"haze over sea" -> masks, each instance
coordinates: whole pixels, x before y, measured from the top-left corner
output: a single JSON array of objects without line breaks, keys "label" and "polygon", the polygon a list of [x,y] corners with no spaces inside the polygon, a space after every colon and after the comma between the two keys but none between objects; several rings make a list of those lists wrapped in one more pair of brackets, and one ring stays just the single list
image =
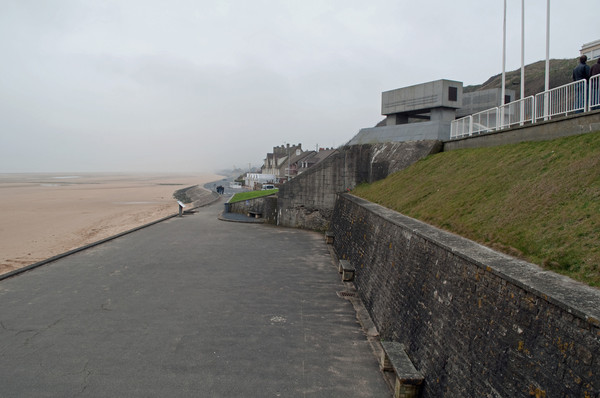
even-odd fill
[{"label": "haze over sea", "polygon": [[5,273],[117,234],[165,217],[177,213],[178,207],[173,195],[176,190],[195,185],[200,185],[220,179],[219,175],[207,173],[26,173],[0,174],[0,274]]}]

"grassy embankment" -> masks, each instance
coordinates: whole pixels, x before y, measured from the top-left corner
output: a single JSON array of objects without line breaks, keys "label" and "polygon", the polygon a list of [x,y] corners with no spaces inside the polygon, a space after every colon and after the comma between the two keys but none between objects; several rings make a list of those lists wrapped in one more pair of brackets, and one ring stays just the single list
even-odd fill
[{"label": "grassy embankment", "polygon": [[571,277],[593,286],[600,287],[600,132],[535,143],[523,143],[498,147],[461,150],[433,155],[379,182],[357,187],[353,194],[441,228],[458,234],[498,250]]},{"label": "grassy embankment", "polygon": [[242,201],[270,195],[278,192],[277,188],[269,190],[264,190],[252,191],[236,193],[229,201],[229,203],[234,203]]}]

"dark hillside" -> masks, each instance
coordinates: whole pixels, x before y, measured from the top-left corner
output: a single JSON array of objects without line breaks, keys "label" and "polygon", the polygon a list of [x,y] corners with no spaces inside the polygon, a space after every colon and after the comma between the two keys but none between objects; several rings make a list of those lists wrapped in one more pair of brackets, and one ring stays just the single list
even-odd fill
[{"label": "dark hillside", "polygon": [[[572,82],[572,70],[579,62],[578,58],[573,59],[550,59],[550,76],[549,83],[551,89]],[[545,60],[525,66],[525,95],[530,96],[544,91],[545,83]],[[520,68],[516,70],[506,72],[506,89],[513,89],[516,93],[516,99],[520,98],[520,90],[521,72]],[[484,84],[464,87],[464,92],[470,92],[493,88],[501,88],[501,83],[502,79],[501,74],[490,77]],[[587,64],[592,65],[596,60]]]}]

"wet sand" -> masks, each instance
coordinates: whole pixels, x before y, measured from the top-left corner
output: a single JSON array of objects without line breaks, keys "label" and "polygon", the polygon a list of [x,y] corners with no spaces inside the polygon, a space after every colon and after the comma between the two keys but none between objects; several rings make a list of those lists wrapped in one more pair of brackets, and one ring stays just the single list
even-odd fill
[{"label": "wet sand", "polygon": [[178,206],[173,194],[176,190],[221,179],[219,175],[207,174],[41,174],[0,174],[0,274],[8,272],[151,222],[178,212]]}]

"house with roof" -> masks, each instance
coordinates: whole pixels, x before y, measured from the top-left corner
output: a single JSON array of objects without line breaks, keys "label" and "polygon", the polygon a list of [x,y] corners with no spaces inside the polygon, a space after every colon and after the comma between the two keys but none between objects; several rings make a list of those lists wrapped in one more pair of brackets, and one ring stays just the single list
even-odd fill
[{"label": "house with roof", "polygon": [[261,173],[274,175],[279,179],[287,179],[288,176],[287,169],[292,157],[301,155],[303,153],[301,143],[294,145],[290,145],[290,144],[273,147],[273,153],[268,153],[261,168]]},{"label": "house with roof", "polygon": [[600,40],[597,40],[592,42],[588,43],[582,45],[582,47],[580,51],[580,55],[586,55],[588,58],[588,60],[592,60],[596,59],[600,57]]},{"label": "house with roof", "polygon": [[263,166],[261,172],[265,174],[271,174],[277,176],[279,183],[282,183],[292,178],[298,174],[298,163],[315,151],[302,151],[301,144],[295,145],[290,145],[288,144],[285,146],[274,147],[272,153],[268,153]]},{"label": "house with roof", "polygon": [[319,148],[318,151],[310,151],[311,153],[306,157],[299,162],[297,169],[297,174],[300,174],[308,169],[324,160],[331,155],[336,151],[334,148]]},{"label": "house with roof", "polygon": [[[293,145],[288,144],[274,147],[272,153],[268,153],[261,168],[261,173],[267,175],[276,177],[278,183],[283,183],[323,160],[336,151],[332,148],[321,148],[317,151],[302,151],[301,144]],[[256,175],[254,178],[257,179]]]},{"label": "house with roof", "polygon": [[279,180],[278,177],[272,174],[252,173],[246,173],[245,179],[244,183],[247,188],[253,190],[260,189],[263,184],[273,184],[278,183]]}]

